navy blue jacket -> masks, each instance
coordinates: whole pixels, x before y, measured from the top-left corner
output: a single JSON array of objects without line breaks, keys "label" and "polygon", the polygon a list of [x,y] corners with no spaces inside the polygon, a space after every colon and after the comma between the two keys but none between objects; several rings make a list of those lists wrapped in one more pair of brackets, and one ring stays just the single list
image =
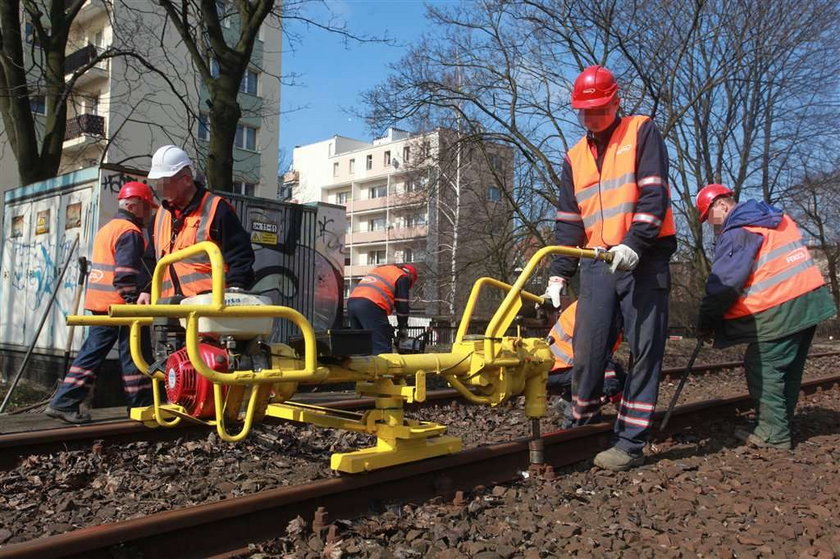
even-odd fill
[{"label": "navy blue jacket", "polygon": [[[641,126],[638,133],[636,163],[636,181],[652,176],[660,176],[667,182],[669,166],[667,150],[663,139],[652,119]],[[648,253],[661,253],[666,260],[676,249],[676,236],[658,237],[660,228],[646,222],[633,222],[622,243],[631,248],[642,258]],[[635,212],[651,214],[663,221],[670,206],[669,189],[665,188],[642,188],[636,206]],[[563,163],[557,207],[558,212],[581,213],[574,192],[574,185],[571,165],[567,156]],[[587,240],[582,222],[556,220],[555,225],[555,244],[569,246],[583,246]],[[603,158],[612,135],[621,120],[617,119],[609,128],[599,134],[587,133],[587,141],[590,146],[595,146],[598,154],[596,161],[599,171],[602,166]],[[577,259],[566,257],[556,257],[552,265],[550,275],[569,278],[573,276],[577,268]]]},{"label": "navy blue jacket", "polygon": [[[141,292],[148,292],[151,274],[143,257],[145,250],[143,235],[132,231],[127,231],[116,240],[114,256],[115,268],[113,286],[127,303],[132,304],[136,303],[138,297]],[[123,219],[131,222],[143,229],[142,223],[130,212],[120,209],[113,219]]]},{"label": "navy blue jacket", "polygon": [[706,294],[701,304],[698,327],[702,329],[711,329],[718,325],[726,312],[737,300],[752,271],[756,256],[763,242],[764,236],[743,229],[744,226],[757,226],[775,229],[781,223],[783,212],[767,203],[750,200],[736,205],[731,211],[721,227],[721,231],[716,239],[712,269],[706,285]]}]

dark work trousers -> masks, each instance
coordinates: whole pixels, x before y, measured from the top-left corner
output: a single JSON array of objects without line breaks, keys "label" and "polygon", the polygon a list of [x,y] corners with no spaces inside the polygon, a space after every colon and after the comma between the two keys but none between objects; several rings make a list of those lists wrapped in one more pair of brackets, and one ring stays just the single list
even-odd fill
[{"label": "dark work trousers", "polygon": [[372,334],[372,353],[376,355],[384,353],[392,353],[393,327],[389,324],[387,312],[368,299],[359,297],[348,298],[347,308],[352,328],[357,329],[370,330]]},{"label": "dark work trousers", "polygon": [[631,454],[640,454],[650,434],[652,419],[658,395],[658,387],[667,332],[670,279],[668,257],[643,257],[633,272],[610,273],[607,263],[585,259],[580,262],[581,290],[577,310],[573,343],[574,363],[572,384],[574,425],[582,425],[599,420],[599,411],[602,401],[604,373],[616,334],[614,315],[617,309],[621,314],[625,338],[634,357],[633,369],[628,371],[617,418],[614,425],[615,446]]},{"label": "dark work trousers", "polygon": [[[124,390],[127,403],[131,408],[152,405],[151,380],[136,368],[132,359],[129,344],[130,327],[90,326],[89,334],[52,401],[51,407],[64,411],[78,410],[80,403],[84,400],[95,381],[97,373],[115,343],[119,341],[119,352]],[[152,354],[148,328],[141,328],[141,345],[146,361],[150,360]]]},{"label": "dark work trousers", "polygon": [[790,423],[793,417],[799,394],[804,366],[816,326],[812,326],[794,334],[776,340],[750,343],[744,357],[748,388],[755,405],[757,422],[754,433],[766,442],[773,444],[785,444],[791,442]]}]

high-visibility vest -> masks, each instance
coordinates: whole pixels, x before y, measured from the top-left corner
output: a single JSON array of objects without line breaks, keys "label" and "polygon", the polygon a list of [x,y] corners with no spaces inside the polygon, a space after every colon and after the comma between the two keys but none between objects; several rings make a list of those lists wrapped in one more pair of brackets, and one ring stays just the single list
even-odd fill
[{"label": "high-visibility vest", "polygon": [[[206,190],[198,205],[189,214],[182,216],[183,225],[173,239],[172,225],[173,217],[172,212],[162,207],[157,213],[154,229],[155,252],[158,260],[166,255],[191,246],[199,242],[210,240],[210,227],[216,214],[219,203],[224,200],[220,197]],[[182,295],[189,297],[212,289],[211,266],[209,258],[204,252],[166,267],[162,280],[161,298],[175,295],[175,287],[171,277],[172,268],[176,274]],[[230,267],[225,264],[225,273]]]},{"label": "high-visibility vest", "polygon": [[595,159],[585,137],[569,150],[568,155],[572,171],[575,195],[580,212],[580,217],[558,213],[558,219],[582,218],[587,239],[586,247],[610,247],[620,244],[634,222],[650,223],[660,227],[659,238],[676,234],[670,202],[663,221],[651,214],[635,212],[641,188],[668,188],[668,177],[650,176],[636,182],[636,165],[639,128],[650,119],[644,116],[623,117],[609,140],[600,173]]},{"label": "high-visibility vest", "polygon": [[350,298],[365,298],[371,301],[384,310],[389,314],[393,312],[395,304],[396,283],[399,278],[409,275],[399,267],[395,265],[386,265],[374,268],[371,272],[362,278],[359,283],[350,294]]},{"label": "high-visibility vest", "polygon": [[741,291],[739,298],[724,314],[725,319],[734,319],[755,314],[779,305],[816,289],[824,285],[824,280],[809,251],[803,242],[800,230],[792,219],[785,215],[776,229],[754,226],[742,227],[748,231],[762,235],[763,241],[757,253],[751,273]]},{"label": "high-visibility vest", "polygon": [[140,274],[141,271],[131,268],[117,268],[115,259],[116,245],[122,235],[128,232],[136,233],[142,235],[141,229],[134,223],[127,219],[115,218],[110,221],[98,231],[95,236],[85,299],[85,309],[102,312],[107,311],[109,306],[113,304],[125,304],[126,302],[114,286],[115,272],[126,272]]},{"label": "high-visibility vest", "polygon": [[[569,368],[574,365],[573,341],[577,301],[573,301],[560,315],[557,321],[549,332],[549,336],[552,341],[550,348],[555,359],[552,370]],[[619,348],[623,336],[619,334],[612,350],[614,352]],[[606,373],[607,378],[615,375],[615,372],[608,370]]]}]

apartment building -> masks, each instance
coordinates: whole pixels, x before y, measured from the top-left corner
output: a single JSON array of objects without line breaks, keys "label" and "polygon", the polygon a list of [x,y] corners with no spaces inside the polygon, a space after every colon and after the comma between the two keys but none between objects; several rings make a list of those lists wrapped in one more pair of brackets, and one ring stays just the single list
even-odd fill
[{"label": "apartment building", "polygon": [[[135,51],[164,75],[151,71],[136,58],[121,56],[104,59],[78,79],[69,103],[60,174],[104,163],[110,163],[146,170],[156,148],[167,143],[183,146],[194,159],[199,173],[209,147],[209,128],[206,114],[200,110],[206,106],[208,95],[177,32],[170,24],[166,32],[161,8],[151,0],[124,2],[109,0],[87,0],[74,22],[70,36],[64,70],[68,77],[112,46]],[[266,19],[253,52],[252,64],[241,83],[239,99],[243,114],[237,132],[234,154],[234,189],[237,193],[273,198],[277,195],[278,148],[281,54],[282,38],[279,21]],[[19,184],[14,156],[8,146],[0,151],[0,189],[12,188]],[[238,18],[232,2],[219,1],[224,31],[233,38],[238,34]],[[39,65],[39,46],[35,44],[30,22],[23,20],[24,34],[28,43],[27,57],[36,69]],[[36,91],[31,104],[38,120],[45,120],[43,96]],[[33,79],[37,81],[37,70],[33,70]],[[216,67],[211,58],[211,69]]]},{"label": "apartment building", "polygon": [[292,169],[283,179],[296,202],[322,201],[346,206],[347,213],[345,248],[345,295],[349,294],[360,278],[376,266],[388,263],[414,263],[420,271],[420,279],[413,292],[412,310],[430,316],[449,317],[460,314],[474,279],[486,274],[484,250],[492,237],[502,235],[511,228],[510,206],[502,192],[512,185],[512,150],[501,145],[461,146],[456,131],[440,128],[428,133],[414,134],[390,128],[386,135],[370,142],[340,136],[294,148]]}]

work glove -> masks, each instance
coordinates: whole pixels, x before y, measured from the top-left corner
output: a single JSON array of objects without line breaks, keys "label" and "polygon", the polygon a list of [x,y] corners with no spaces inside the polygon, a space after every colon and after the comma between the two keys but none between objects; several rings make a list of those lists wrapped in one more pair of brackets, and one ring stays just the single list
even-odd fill
[{"label": "work glove", "polygon": [[550,300],[555,309],[560,308],[561,303],[560,298],[562,292],[566,284],[566,280],[559,276],[550,276],[543,298],[546,300]]},{"label": "work glove", "polygon": [[613,255],[613,259],[609,269],[611,273],[615,273],[617,271],[631,271],[639,264],[639,255],[632,249],[626,245],[620,244],[613,247],[607,251]]}]

